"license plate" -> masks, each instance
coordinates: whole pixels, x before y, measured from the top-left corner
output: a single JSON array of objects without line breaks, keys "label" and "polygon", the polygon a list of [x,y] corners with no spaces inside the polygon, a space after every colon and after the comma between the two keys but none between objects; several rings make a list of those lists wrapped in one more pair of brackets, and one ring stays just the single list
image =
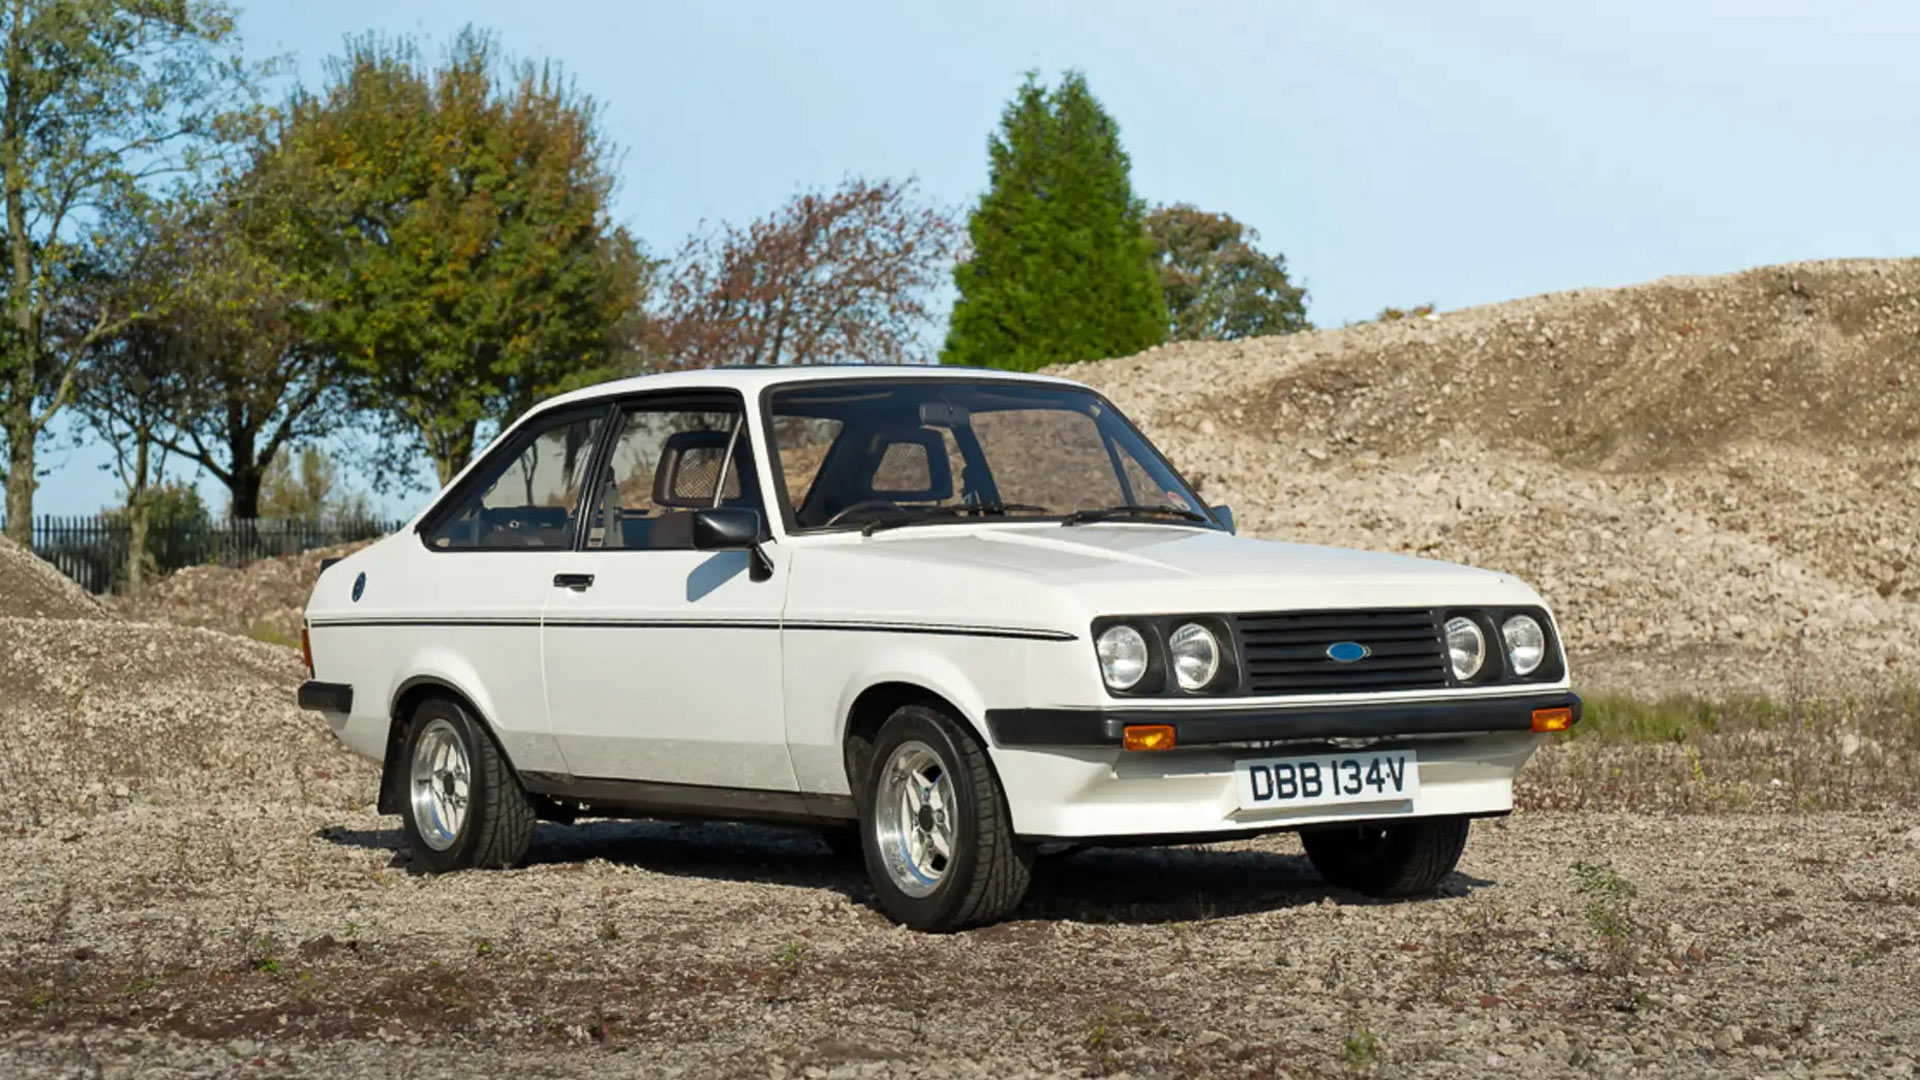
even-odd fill
[{"label": "license plate", "polygon": [[1261,759],[1242,759],[1235,766],[1238,801],[1242,810],[1268,810],[1368,802],[1411,800],[1418,792],[1417,754],[1410,749]]}]

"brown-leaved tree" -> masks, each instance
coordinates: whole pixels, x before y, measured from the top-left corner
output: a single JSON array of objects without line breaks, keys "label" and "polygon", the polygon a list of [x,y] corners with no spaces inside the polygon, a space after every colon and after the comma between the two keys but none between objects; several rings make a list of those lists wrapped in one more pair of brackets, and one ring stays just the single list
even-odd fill
[{"label": "brown-leaved tree", "polygon": [[746,226],[702,231],[686,243],[667,274],[664,300],[642,350],[644,367],[696,368],[727,364],[898,363],[924,360],[923,335],[931,320],[929,297],[946,274],[954,254],[956,227],[950,214],[921,200],[912,182],[851,180],[831,192],[803,192],[777,211]]}]

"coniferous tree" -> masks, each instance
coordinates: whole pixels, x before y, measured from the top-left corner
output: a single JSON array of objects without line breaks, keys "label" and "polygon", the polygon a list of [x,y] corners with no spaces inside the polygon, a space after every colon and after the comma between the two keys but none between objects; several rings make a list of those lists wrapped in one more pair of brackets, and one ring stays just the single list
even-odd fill
[{"label": "coniferous tree", "polygon": [[954,272],[959,296],[952,314],[942,362],[1031,371],[1049,364],[1131,354],[1166,339],[1167,313],[1150,243],[1143,230],[1144,207],[1131,190],[1128,158],[1120,144],[1117,125],[1091,94],[1082,75],[1070,71],[1050,93],[1030,74],[989,141],[990,185],[968,222],[970,251]]}]

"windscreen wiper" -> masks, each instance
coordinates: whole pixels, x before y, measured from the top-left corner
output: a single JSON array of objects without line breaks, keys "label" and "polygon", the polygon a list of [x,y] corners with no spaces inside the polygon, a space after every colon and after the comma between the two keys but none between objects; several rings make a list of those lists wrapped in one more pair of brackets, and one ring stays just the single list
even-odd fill
[{"label": "windscreen wiper", "polygon": [[867,523],[861,530],[863,535],[870,536],[879,531],[925,521],[931,518],[967,516],[1003,516],[1011,512],[1048,513],[1049,507],[1020,503],[1006,503],[994,501],[958,505],[905,508],[898,509]]},{"label": "windscreen wiper", "polygon": [[1169,505],[1160,504],[1156,505],[1124,505],[1101,508],[1087,508],[1074,511],[1062,521],[1063,527],[1103,521],[1119,518],[1140,518],[1154,516],[1167,516],[1197,523],[1211,524],[1213,519],[1189,509]]}]

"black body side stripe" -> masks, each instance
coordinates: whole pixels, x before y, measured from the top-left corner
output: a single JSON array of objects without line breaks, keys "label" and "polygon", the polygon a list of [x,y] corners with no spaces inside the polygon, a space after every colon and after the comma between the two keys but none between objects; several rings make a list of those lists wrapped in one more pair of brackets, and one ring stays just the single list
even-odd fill
[{"label": "black body side stripe", "polygon": [[784,628],[789,630],[899,633],[989,637],[1053,641],[1073,641],[1078,637],[1070,632],[1039,629],[959,625],[909,624],[873,622],[830,622],[797,621],[784,623]]},{"label": "black body side stripe", "polygon": [[449,626],[507,627],[519,626],[538,627],[542,621],[537,617],[502,617],[382,618],[361,618],[309,620],[308,626],[316,628],[325,627],[369,626],[411,626],[416,627]]},{"label": "black body side stripe", "polygon": [[358,626],[433,627],[527,627],[641,629],[734,629],[921,634],[1054,641],[1077,641],[1077,635],[1062,631],[1007,627],[869,622],[840,622],[757,620],[594,619],[578,618],[543,620],[536,618],[366,618],[358,619],[318,620],[309,623],[313,628]]}]

